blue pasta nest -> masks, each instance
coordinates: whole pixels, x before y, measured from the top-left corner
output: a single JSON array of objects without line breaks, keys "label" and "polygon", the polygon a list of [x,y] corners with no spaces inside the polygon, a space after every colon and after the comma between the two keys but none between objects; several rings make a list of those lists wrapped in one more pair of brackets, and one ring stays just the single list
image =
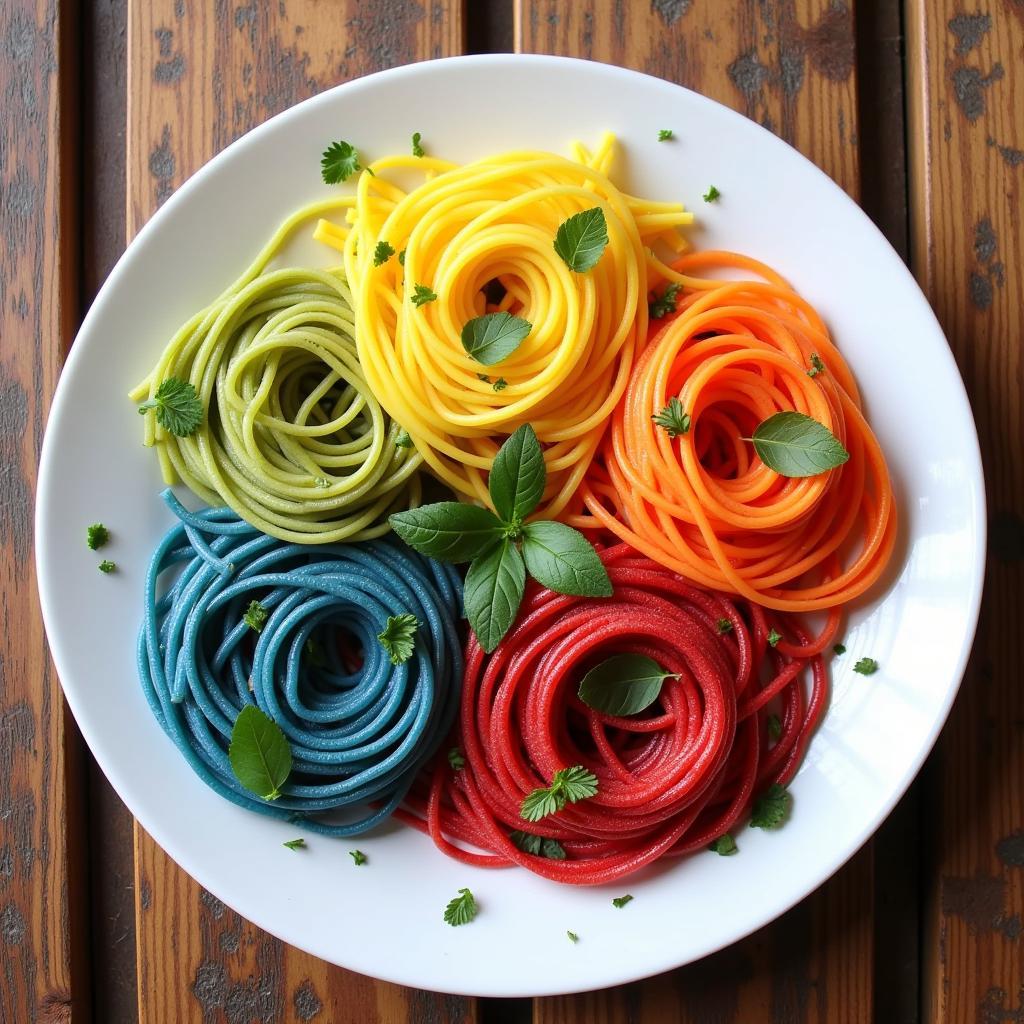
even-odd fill
[{"label": "blue pasta nest", "polygon": [[[145,616],[137,647],[141,683],[157,720],[200,777],[217,792],[240,805],[330,835],[361,834],[390,816],[454,722],[464,666],[458,630],[462,582],[451,567],[428,559],[392,539],[314,546],[292,544],[264,535],[225,508],[189,513],[168,490],[163,497],[180,520],[157,547],[146,578]],[[292,749],[293,767],[279,799],[272,802],[249,793],[235,777],[227,754],[233,725],[243,706],[254,704],[281,727]],[[377,639],[389,617],[409,613],[420,621],[412,657],[395,666]],[[246,610],[254,599],[267,611],[267,620],[258,634],[245,621]]]}]

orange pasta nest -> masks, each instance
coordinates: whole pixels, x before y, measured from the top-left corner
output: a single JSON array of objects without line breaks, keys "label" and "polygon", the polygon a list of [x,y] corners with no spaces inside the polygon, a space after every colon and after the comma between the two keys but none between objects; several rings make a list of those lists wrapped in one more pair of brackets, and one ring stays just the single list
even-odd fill
[{"label": "orange pasta nest", "polygon": [[[672,279],[683,287],[677,313],[663,325],[639,358],[600,451],[578,493],[569,521],[578,526],[603,526],[645,554],[702,586],[738,594],[769,608],[794,612],[834,608],[864,593],[882,574],[896,542],[896,511],[884,456],[863,414],[856,382],[815,310],[771,269],[747,257],[721,252],[701,252],[679,258]],[[759,423],[778,412],[793,410],[826,425],[850,454],[846,464],[814,477],[785,478],[762,464],[749,440]],[[674,438],[651,420],[676,395],[691,418],[690,430]],[[698,276],[738,270],[763,280],[714,280]],[[814,355],[824,368],[814,373]]]}]

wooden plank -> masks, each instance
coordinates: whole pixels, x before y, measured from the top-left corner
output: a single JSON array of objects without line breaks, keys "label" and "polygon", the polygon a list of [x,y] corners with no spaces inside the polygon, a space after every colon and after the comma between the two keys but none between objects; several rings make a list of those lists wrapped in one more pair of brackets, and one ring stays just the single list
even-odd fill
[{"label": "wooden plank", "polygon": [[[854,15],[850,6],[823,0],[766,0],[694,5],[684,0],[627,3],[622,0],[588,0],[570,5],[550,0],[516,0],[516,50],[581,56],[634,68],[689,86],[740,111],[782,136],[826,171],[855,199],[860,195],[860,158]],[[870,845],[833,879],[787,915],[744,942],[676,973],[598,995],[538,1000],[535,1006],[535,1024],[599,1021],[614,1024],[635,1020],[855,1022],[873,1018],[873,859]]]},{"label": "wooden plank", "polygon": [[3,638],[0,653],[0,1018],[14,1022],[86,1021],[89,1015],[84,899],[86,858],[79,781],[83,764],[80,740],[65,708],[43,634],[33,562],[32,497],[45,417],[77,315],[76,282],[77,211],[74,184],[74,84],[76,76],[73,11],[56,0],[13,0],[0,6],[0,94],[3,98],[0,138],[0,273],[0,583],[2,590]]},{"label": "wooden plank", "polygon": [[1019,613],[1024,601],[1024,481],[1020,457],[1022,435],[1024,264],[1024,8],[1018,3],[981,2],[965,8],[952,0],[911,0],[907,5],[912,247],[915,272],[946,331],[972,399],[986,470],[990,525],[987,587],[974,653],[954,711],[940,741],[931,783],[926,846],[933,854],[928,875],[933,899],[927,916],[922,968],[926,1001],[924,1019],[935,1023],[1024,1021],[1024,941],[1020,938],[1024,895],[1024,693],[1019,682],[1024,649]]},{"label": "wooden plank", "polygon": [[[460,2],[364,4],[356,0],[327,4],[311,0],[209,4],[175,0],[128,0],[127,230],[129,238],[177,185],[234,138],[283,108],[339,82],[382,68],[461,51],[463,36]],[[137,826],[136,831],[136,905],[140,1020],[148,1024],[231,1021],[262,1022],[324,1020],[343,1024],[370,1021],[468,1021],[476,1018],[475,1002],[407,990],[342,971],[288,947],[239,917],[189,879]]]}]

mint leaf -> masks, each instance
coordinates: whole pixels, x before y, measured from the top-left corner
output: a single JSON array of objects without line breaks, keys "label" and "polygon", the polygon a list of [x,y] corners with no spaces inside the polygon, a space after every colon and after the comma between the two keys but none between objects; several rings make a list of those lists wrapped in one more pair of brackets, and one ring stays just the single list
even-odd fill
[{"label": "mint leaf", "polygon": [[384,630],[376,636],[378,640],[388,655],[392,664],[397,666],[407,661],[411,656],[414,650],[416,633],[420,624],[418,619],[415,615],[408,613],[388,617]]},{"label": "mint leaf", "polygon": [[599,206],[571,216],[558,228],[554,242],[554,249],[570,269],[579,273],[587,272],[594,267],[601,257],[609,241],[605,216],[603,211]]},{"label": "mint leaf", "polygon": [[268,612],[259,601],[253,600],[248,606],[246,611],[243,616],[245,624],[251,629],[258,633],[262,632],[268,618]]},{"label": "mint leaf", "polygon": [[448,752],[447,756],[448,762],[451,768],[456,771],[463,769],[466,763],[464,755],[458,747],[452,747]]},{"label": "mint leaf", "polygon": [[835,655],[840,656],[846,653],[847,648],[843,643],[838,643],[833,646],[833,651]]},{"label": "mint leaf", "polygon": [[863,657],[856,662],[854,666],[854,672],[864,675],[871,675],[878,671],[878,663],[875,659],[868,657]]},{"label": "mint leaf", "polygon": [[472,562],[467,573],[464,588],[465,614],[478,641],[485,652],[493,651],[515,620],[525,587],[525,571],[522,555],[509,539],[505,538]]},{"label": "mint leaf", "polygon": [[456,563],[470,561],[484,552],[504,536],[504,528],[501,522],[490,510],[449,500],[390,515],[389,523],[400,538],[420,553],[444,561]]},{"label": "mint leaf", "polygon": [[658,134],[658,141],[668,141],[673,139],[674,133],[672,129],[659,129]]},{"label": "mint leaf", "polygon": [[771,785],[755,802],[750,822],[750,826],[765,829],[777,829],[782,825],[790,809],[791,797],[782,785],[776,784]]},{"label": "mint leaf", "polygon": [[279,726],[261,710],[253,705],[245,705],[234,722],[228,753],[231,766],[237,779],[245,788],[266,800],[274,800],[280,797],[282,787],[291,772],[292,756],[288,742]]},{"label": "mint leaf", "polygon": [[515,431],[502,445],[494,460],[488,481],[489,492],[497,514],[509,525],[516,519],[523,519],[533,512],[542,498],[546,480],[546,470],[542,450],[532,426],[525,424]]},{"label": "mint leaf", "polygon": [[453,926],[458,926],[471,922],[477,914],[478,908],[472,892],[467,888],[458,889],[459,895],[451,900],[447,905],[443,916],[445,922]]},{"label": "mint leaf", "polygon": [[348,852],[353,859],[355,866],[360,866],[367,863],[368,857],[361,851],[357,849]]},{"label": "mint leaf", "polygon": [[578,934],[568,929],[566,933],[570,941],[575,944],[579,942],[579,938]]},{"label": "mint leaf", "polygon": [[725,833],[713,841],[708,848],[722,856],[731,856],[738,852],[738,847],[733,837],[729,833]]},{"label": "mint leaf", "polygon": [[678,675],[666,672],[651,658],[641,655],[625,653],[612,656],[587,672],[580,684],[578,694],[581,701],[589,707],[607,714],[620,717],[638,713],[653,704],[661,692],[663,681],[667,678],[678,678]]},{"label": "mint leaf", "polygon": [[283,846],[291,850],[306,849],[306,843],[304,838],[297,838],[283,842]]},{"label": "mint leaf", "polygon": [[422,284],[414,284],[414,292],[411,299],[414,305],[418,308],[426,304],[437,300],[437,295],[428,287]]},{"label": "mint leaf", "polygon": [[767,637],[767,642],[770,647],[775,648],[779,642],[783,639],[781,634],[773,627],[770,631]]},{"label": "mint leaf", "polygon": [[520,830],[516,830],[510,833],[509,838],[518,849],[529,854],[555,860],[566,860],[565,850],[557,841]]},{"label": "mint leaf", "polygon": [[626,895],[612,899],[613,906],[620,909],[633,900],[633,896],[627,893]]},{"label": "mint leaf", "polygon": [[327,184],[334,184],[346,181],[353,174],[360,169],[357,150],[346,141],[338,141],[332,143],[322,155],[321,164],[323,181]]},{"label": "mint leaf", "polygon": [[849,458],[849,454],[834,435],[822,424],[808,416],[794,411],[787,411],[774,414],[758,426],[751,439],[758,455],[767,467],[788,478],[803,478],[818,475],[845,463]]},{"label": "mint leaf", "polygon": [[555,772],[550,786],[535,789],[523,799],[520,809],[520,816],[529,821],[535,821],[562,810],[567,802],[574,803],[594,796],[598,789],[598,778],[582,766],[576,766],[560,770]]},{"label": "mint leaf", "polygon": [[676,310],[676,300],[681,287],[678,283],[670,283],[666,288],[661,297],[649,302],[649,319],[660,319],[668,315]]},{"label": "mint leaf", "polygon": [[705,202],[708,203],[715,201],[720,197],[721,193],[719,189],[714,185],[710,185],[702,197]]},{"label": "mint leaf", "polygon": [[110,560],[105,559],[98,564],[98,569],[105,574],[109,574],[115,571],[116,567],[116,563]]},{"label": "mint leaf", "polygon": [[650,418],[654,423],[665,430],[670,438],[674,438],[680,435],[688,433],[691,427],[691,415],[686,413],[678,397],[672,397],[666,406]]},{"label": "mint leaf", "polygon": [[530,575],[548,589],[565,594],[590,597],[611,596],[612,586],[605,568],[594,548],[581,533],[562,523],[547,521],[528,523],[524,528],[523,557]]},{"label": "mint leaf", "polygon": [[412,155],[416,157],[423,157],[425,152],[421,144],[421,132],[414,132],[412,136]]},{"label": "mint leaf", "polygon": [[155,416],[158,424],[169,432],[177,436],[189,436],[197,429],[203,418],[203,405],[196,389],[191,383],[172,377],[161,382],[153,397],[137,406],[139,413],[144,414],[151,409],[155,410]]},{"label": "mint leaf", "polygon": [[496,312],[473,318],[466,323],[461,332],[461,342],[466,352],[473,358],[484,365],[491,366],[500,362],[515,352],[532,329],[532,324],[507,312]]}]

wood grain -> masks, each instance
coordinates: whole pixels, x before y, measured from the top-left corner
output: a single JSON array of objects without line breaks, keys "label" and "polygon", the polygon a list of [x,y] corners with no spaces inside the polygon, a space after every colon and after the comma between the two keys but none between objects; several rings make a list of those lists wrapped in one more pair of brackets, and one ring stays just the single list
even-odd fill
[{"label": "wood grain", "polygon": [[84,892],[85,850],[81,792],[77,784],[83,765],[80,742],[63,703],[43,633],[33,562],[32,497],[45,417],[77,313],[74,268],[77,234],[73,155],[75,112],[72,89],[76,74],[73,12],[53,0],[13,0],[0,6],[0,239],[0,424],[0,586],[3,592],[0,661],[0,1005],[6,1022],[86,1021],[89,1007],[83,900],[68,897]]},{"label": "wood grain", "polygon": [[[299,100],[358,75],[419,59],[460,52],[464,38],[460,4],[451,0],[322,3],[317,0],[209,4],[186,0],[128,0],[127,229],[130,238],[153,211],[186,177],[240,134]],[[232,912],[178,869],[141,829],[136,827],[136,907],[140,1020],[148,1024],[206,1024],[321,1020],[339,1024],[472,1021],[476,1015],[475,1002],[398,988],[340,970],[282,944]]]},{"label": "wood grain", "polygon": [[944,1024],[968,1020],[989,1024],[1024,1021],[1024,694],[1021,685],[1024,643],[1020,620],[1024,597],[1024,476],[1022,472],[1024,304],[1024,4],[1011,0],[964,6],[952,0],[912,0],[908,5],[908,74],[910,106],[911,230],[914,269],[946,331],[972,400],[985,465],[990,529],[986,591],[974,654],[951,718],[940,740],[932,783],[927,848],[934,853],[927,880],[930,897],[923,962],[926,1021]]},{"label": "wood grain", "polygon": [[[587,0],[569,5],[552,0],[516,0],[515,35],[517,50],[587,57],[644,71],[685,85],[743,112],[786,139],[821,167],[855,198],[860,196],[855,24],[852,8],[825,0],[779,0],[698,4],[680,0],[628,3],[623,0]],[[663,1020],[683,1022],[863,1022],[873,1018],[873,860],[870,845],[833,879],[787,915],[744,942],[692,966],[645,983],[587,996],[537,1000],[535,1024]]]}]

